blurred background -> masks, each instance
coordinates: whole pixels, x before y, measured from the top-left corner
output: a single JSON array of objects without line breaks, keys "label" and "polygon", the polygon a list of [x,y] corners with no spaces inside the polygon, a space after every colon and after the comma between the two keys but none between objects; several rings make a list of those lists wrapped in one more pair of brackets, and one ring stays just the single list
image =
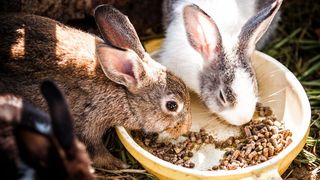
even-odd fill
[{"label": "blurred background", "polygon": [[[320,0],[284,0],[281,10],[281,18],[280,23],[273,37],[262,51],[268,54],[278,60],[291,70],[297,77],[304,87],[308,95],[312,109],[312,120],[310,126],[310,133],[304,148],[283,175],[283,179],[320,179],[319,173],[320,167]],[[57,20],[63,23],[98,35],[97,27],[92,16],[92,12],[95,7],[100,4],[111,4],[127,15],[135,27],[142,42],[163,37],[162,18],[161,5],[163,0],[0,0],[0,13],[19,12],[31,13],[52,18]],[[152,175],[145,172],[134,158],[126,151],[117,138],[114,131],[110,130],[105,140],[106,144],[113,154],[129,164],[136,170],[130,171],[113,171],[97,169],[97,174],[102,177],[132,179],[153,179]]]}]

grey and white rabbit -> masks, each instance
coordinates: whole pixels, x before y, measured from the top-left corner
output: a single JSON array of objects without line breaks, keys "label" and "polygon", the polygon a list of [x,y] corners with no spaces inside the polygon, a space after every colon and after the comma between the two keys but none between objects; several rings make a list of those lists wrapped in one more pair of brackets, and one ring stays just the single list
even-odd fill
[{"label": "grey and white rabbit", "polygon": [[158,55],[159,62],[164,65],[175,74],[184,80],[188,87],[199,95],[211,112],[216,113],[221,116],[229,123],[233,125],[241,125],[250,121],[254,112],[258,94],[257,82],[254,70],[251,63],[251,57],[255,49],[255,45],[266,31],[282,4],[282,0],[276,0],[272,3],[268,4],[261,10],[257,12],[256,7],[262,8],[256,4],[260,1],[246,0],[186,0],[182,1],[176,0],[164,0],[164,22],[167,27],[165,39]]},{"label": "grey and white rabbit", "polygon": [[108,5],[100,5],[95,10],[95,19],[104,40],[92,35],[63,25],[53,20],[35,15],[19,14],[9,14],[0,16],[0,92],[12,92],[28,98],[38,106],[45,108],[43,98],[38,94],[34,93],[37,89],[37,85],[45,78],[52,78],[65,92],[65,96],[69,103],[71,111],[75,121],[74,126],[75,133],[87,147],[95,166],[111,169],[128,167],[122,161],[112,156],[102,143],[106,130],[115,126],[123,126],[128,129],[138,129],[147,132],[164,132],[170,136],[175,137],[188,131],[191,125],[190,97],[186,86],[183,81],[174,75],[163,66],[155,61],[145,52],[131,23],[125,15]]},{"label": "grey and white rabbit", "polygon": [[73,132],[73,120],[63,96],[57,87],[51,81],[44,81],[41,86],[42,93],[48,104],[50,116],[33,105],[16,95],[12,94],[0,94],[0,168],[6,171],[2,171],[0,177],[3,179],[57,179],[80,179],[85,180],[96,179],[91,170],[91,161],[84,145],[78,140]]}]

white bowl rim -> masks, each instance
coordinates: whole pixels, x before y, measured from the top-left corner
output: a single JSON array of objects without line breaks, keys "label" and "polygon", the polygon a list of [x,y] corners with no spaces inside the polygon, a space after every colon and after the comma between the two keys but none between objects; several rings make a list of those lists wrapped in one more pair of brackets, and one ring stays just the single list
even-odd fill
[{"label": "white bowl rim", "polygon": [[179,166],[173,164],[163,160],[153,155],[138,145],[131,137],[125,129],[121,126],[116,127],[118,130],[124,137],[132,146],[134,148],[144,156],[154,162],[156,162],[161,166],[177,171],[187,174],[205,177],[214,176],[223,176],[234,175],[245,174],[253,172],[258,171],[265,168],[276,168],[274,167],[279,160],[284,158],[299,145],[308,131],[311,118],[311,109],[309,101],[304,89],[300,83],[294,75],[282,64],[270,56],[259,51],[255,51],[256,54],[266,60],[269,61],[285,72],[287,76],[291,76],[292,83],[290,82],[292,86],[295,90],[301,103],[304,114],[303,120],[308,121],[303,124],[304,126],[302,127],[298,137],[296,138],[300,141],[294,141],[286,148],[277,155],[271,159],[265,162],[252,166],[235,170],[228,170],[206,171],[186,168]]}]

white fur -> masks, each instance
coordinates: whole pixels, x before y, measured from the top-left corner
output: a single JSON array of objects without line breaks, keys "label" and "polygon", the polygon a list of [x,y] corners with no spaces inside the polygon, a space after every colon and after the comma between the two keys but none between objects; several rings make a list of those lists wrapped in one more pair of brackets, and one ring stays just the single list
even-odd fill
[{"label": "white fur", "polygon": [[257,101],[257,97],[255,95],[254,88],[247,88],[250,87],[254,87],[253,81],[252,80],[249,76],[249,74],[242,69],[238,69],[235,73],[235,79],[232,84],[232,88],[237,97],[237,102],[236,106],[230,109],[227,109],[219,113],[224,119],[228,120],[229,123],[235,125],[241,125],[246,123],[250,121],[255,110],[255,106]]},{"label": "white fur", "polygon": [[[193,49],[188,41],[182,14],[183,8],[187,5],[193,3],[197,5],[209,15],[215,22],[220,32],[222,39],[223,47],[227,54],[236,57],[232,51],[238,41],[237,37],[244,23],[251,17],[255,15],[255,0],[186,0],[178,2],[174,5],[174,18],[167,28],[166,37],[160,51],[159,62],[165,66],[171,71],[182,79],[190,89],[200,94],[199,72],[203,70],[204,61],[200,53]],[[254,110],[256,99],[252,82],[248,75],[242,71],[237,71],[235,81],[232,87],[238,98],[238,104],[232,109],[225,110],[218,114],[226,119],[230,124],[239,125],[246,123],[251,119]],[[208,102],[215,106],[215,102]]]},{"label": "white fur", "polygon": [[166,34],[166,38],[160,51],[159,62],[164,65],[170,70],[181,78],[182,78],[189,88],[199,94],[200,91],[198,75],[201,70],[202,72],[203,64],[203,59],[201,55],[191,47],[188,41],[183,21],[182,12],[185,5],[193,3],[197,5],[213,18],[217,25],[221,34],[225,51],[231,50],[237,40],[237,36],[242,26],[250,17],[254,15],[255,10],[254,6],[255,2],[254,0],[241,0],[241,3],[235,0],[187,0],[176,3],[174,9],[174,15],[175,17],[168,27]]}]

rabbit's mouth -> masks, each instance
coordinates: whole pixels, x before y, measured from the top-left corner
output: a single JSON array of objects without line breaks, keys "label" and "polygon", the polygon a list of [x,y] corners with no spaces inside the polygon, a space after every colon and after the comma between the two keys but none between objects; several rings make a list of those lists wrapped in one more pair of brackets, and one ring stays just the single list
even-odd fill
[{"label": "rabbit's mouth", "polygon": [[181,122],[177,123],[174,127],[170,127],[165,129],[161,132],[160,131],[159,135],[169,137],[167,138],[172,138],[176,139],[177,138],[181,135],[187,133],[191,127],[191,121],[184,121],[183,123]]}]

